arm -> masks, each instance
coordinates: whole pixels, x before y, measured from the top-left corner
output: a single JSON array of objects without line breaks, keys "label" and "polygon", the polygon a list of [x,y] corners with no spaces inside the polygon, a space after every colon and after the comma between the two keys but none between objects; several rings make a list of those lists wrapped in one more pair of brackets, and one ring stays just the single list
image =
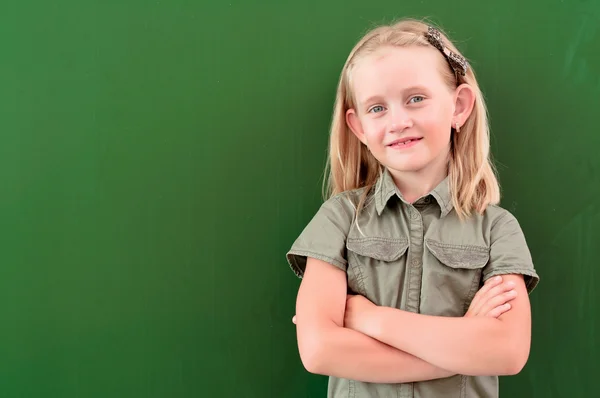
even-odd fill
[{"label": "arm", "polygon": [[435,365],[464,375],[512,375],[520,372],[528,359],[530,347],[531,324],[530,303],[522,275],[504,275],[503,280],[514,282],[517,295],[511,302],[511,310],[497,318],[483,317],[474,317],[454,318],[422,315],[387,307],[379,307],[372,304],[365,304],[364,299],[359,297],[361,309],[347,310],[353,313],[362,313],[365,317],[358,322],[351,319],[347,322],[356,326],[362,332],[382,342],[407,352]]},{"label": "arm", "polygon": [[414,356],[398,350],[353,330],[343,327],[347,288],[345,272],[323,261],[309,258],[299,291],[296,304],[298,345],[301,359],[305,367],[309,372],[368,382],[383,383],[395,383],[419,381],[448,377],[454,374],[434,366]]}]

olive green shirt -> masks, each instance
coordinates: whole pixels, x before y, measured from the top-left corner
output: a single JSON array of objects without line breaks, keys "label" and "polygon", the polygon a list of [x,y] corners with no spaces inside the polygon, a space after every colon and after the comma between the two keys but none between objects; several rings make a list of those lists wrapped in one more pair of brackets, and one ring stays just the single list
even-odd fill
[{"label": "olive green shirt", "polygon": [[[495,275],[508,274],[523,274],[529,293],[539,282],[525,238],[518,222],[512,214],[497,206],[489,206],[483,215],[476,214],[461,222],[453,208],[447,177],[430,193],[411,204],[405,201],[387,170],[381,175],[363,210],[355,221],[355,209],[364,188],[339,194],[326,201],[295,242],[287,255],[288,262],[298,276],[302,277],[308,256],[319,259],[346,271],[349,290],[364,296],[379,306],[386,306],[421,314],[452,317],[464,316],[475,294],[486,280]],[[396,384],[377,384],[330,377],[327,397],[335,398],[399,397],[403,398],[476,397],[489,398],[498,397],[498,376],[469,376],[457,375],[447,378],[420,382]]]}]

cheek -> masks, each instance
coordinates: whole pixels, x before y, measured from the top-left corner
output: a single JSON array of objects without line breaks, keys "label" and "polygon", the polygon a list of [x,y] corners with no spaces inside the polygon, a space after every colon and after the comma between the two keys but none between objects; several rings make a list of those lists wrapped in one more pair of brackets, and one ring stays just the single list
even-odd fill
[{"label": "cheek", "polygon": [[370,145],[378,145],[382,143],[385,135],[385,124],[382,120],[384,119],[378,119],[374,120],[368,120],[364,121],[362,125],[365,136]]},{"label": "cheek", "polygon": [[450,141],[451,128],[452,114],[444,110],[440,110],[437,112],[432,112],[424,116],[421,120],[423,129],[426,130],[427,134],[443,141]]}]

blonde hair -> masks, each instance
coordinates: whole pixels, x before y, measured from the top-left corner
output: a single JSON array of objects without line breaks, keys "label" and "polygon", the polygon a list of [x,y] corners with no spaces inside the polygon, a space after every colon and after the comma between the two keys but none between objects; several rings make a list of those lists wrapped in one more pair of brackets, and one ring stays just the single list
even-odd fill
[{"label": "blonde hair", "polygon": [[[405,19],[390,25],[379,26],[368,33],[357,43],[350,53],[342,70],[338,86],[330,132],[329,153],[326,169],[330,173],[324,183],[324,195],[326,199],[341,192],[361,188],[365,188],[357,208],[357,214],[360,212],[381,173],[381,166],[377,160],[355,135],[351,131],[346,122],[346,110],[356,107],[351,85],[351,72],[357,61],[384,46],[432,46],[426,39],[427,30],[432,24],[410,19]],[[500,189],[490,155],[490,143],[487,111],[483,96],[471,66],[464,77],[454,72],[445,60],[447,66],[443,71],[443,77],[450,87],[454,88],[466,82],[472,88],[475,94],[474,108],[458,134],[452,134],[449,165],[449,181],[454,208],[461,220],[474,212],[483,213],[489,204],[498,204],[500,197]],[[441,33],[444,45],[456,54],[462,55],[441,29],[437,28]]]}]

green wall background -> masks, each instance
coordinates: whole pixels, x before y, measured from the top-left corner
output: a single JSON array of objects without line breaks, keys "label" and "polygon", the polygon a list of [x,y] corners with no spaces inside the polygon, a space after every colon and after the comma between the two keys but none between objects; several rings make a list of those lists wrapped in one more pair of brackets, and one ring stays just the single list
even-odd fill
[{"label": "green wall background", "polygon": [[298,284],[283,255],[318,207],[328,129],[337,78],[349,49],[369,27],[401,16],[429,17],[447,29],[473,63],[489,102],[494,148],[504,192],[503,205],[517,215],[526,233],[542,282],[532,296],[534,331],[530,362],[519,376],[501,379],[503,397],[586,397],[598,395],[600,282],[600,136],[597,125],[600,84],[600,3],[596,1],[378,1],[169,1],[3,0],[0,11],[0,397],[323,397],[327,378],[308,374],[299,361],[291,319]]}]

